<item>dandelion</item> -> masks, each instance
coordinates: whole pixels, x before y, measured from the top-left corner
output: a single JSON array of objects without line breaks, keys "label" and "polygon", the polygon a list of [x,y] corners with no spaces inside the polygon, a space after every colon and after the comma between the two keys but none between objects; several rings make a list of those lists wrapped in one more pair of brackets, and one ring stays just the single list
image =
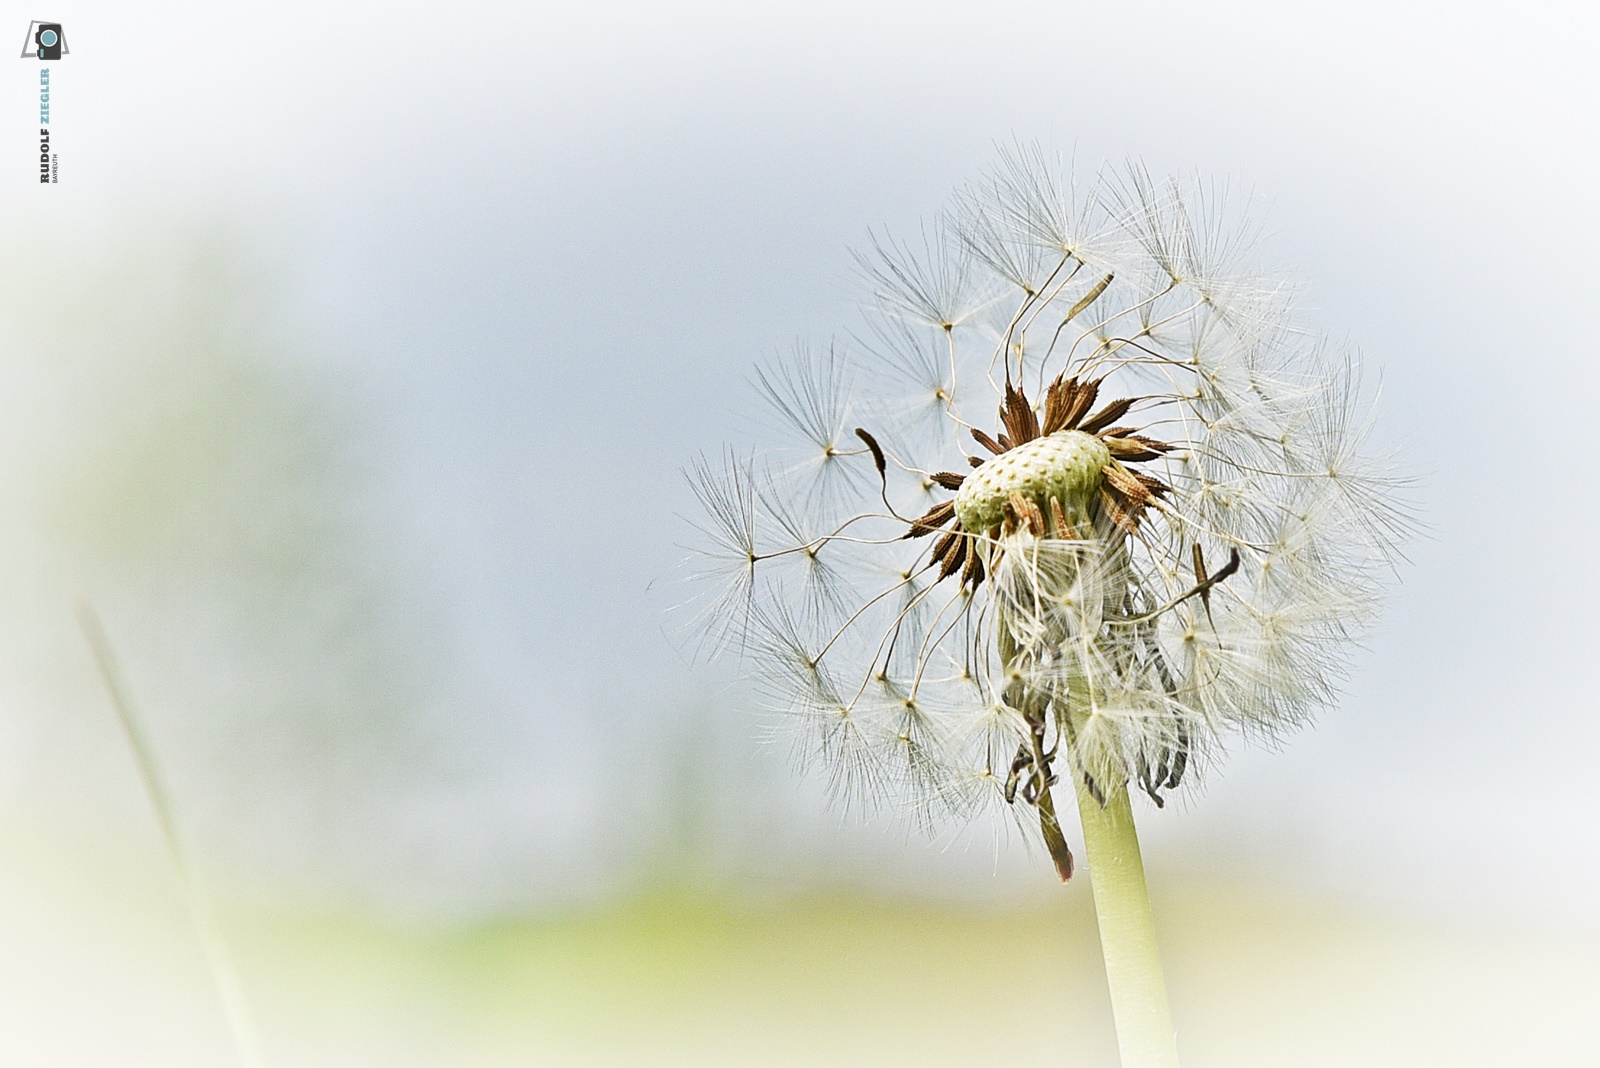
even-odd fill
[{"label": "dandelion", "polygon": [[693,472],[704,515],[705,632],[749,661],[772,703],[808,727],[806,756],[820,758],[839,795],[868,804],[899,797],[929,827],[992,806],[1028,815],[1063,882],[1075,871],[1061,804],[1070,793],[1080,817],[1125,1065],[1177,1063],[1128,794],[1141,791],[1157,807],[1194,782],[1233,736],[1275,741],[1330,702],[1408,524],[1397,477],[1363,443],[1371,421],[1356,359],[1293,327],[1286,287],[1256,280],[1244,262],[1252,234],[1230,223],[1225,197],[1127,169],[1080,188],[1038,149],[1014,148],[914,245],[882,239],[862,262],[878,308],[863,335],[821,353],[803,348],[757,379],[790,444]]}]

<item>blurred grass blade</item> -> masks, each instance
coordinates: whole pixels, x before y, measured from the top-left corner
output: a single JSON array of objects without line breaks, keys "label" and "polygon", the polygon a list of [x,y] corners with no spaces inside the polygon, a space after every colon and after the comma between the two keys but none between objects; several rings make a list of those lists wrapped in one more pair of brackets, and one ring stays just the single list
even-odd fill
[{"label": "blurred grass blade", "polygon": [[239,978],[221,937],[208,894],[190,865],[178,831],[169,797],[153,755],[153,748],[130,699],[103,626],[93,608],[83,600],[75,605],[79,621],[135,760],[168,847],[190,917],[202,949],[242,1068],[266,1068]]}]

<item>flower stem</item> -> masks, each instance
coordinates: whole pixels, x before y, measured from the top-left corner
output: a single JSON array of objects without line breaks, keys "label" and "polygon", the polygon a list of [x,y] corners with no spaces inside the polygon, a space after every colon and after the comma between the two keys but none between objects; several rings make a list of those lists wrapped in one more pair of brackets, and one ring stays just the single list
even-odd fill
[{"label": "flower stem", "polygon": [[1137,837],[1126,785],[1115,788],[1101,805],[1078,775],[1077,796],[1086,854],[1117,1035],[1122,1068],[1178,1068],[1175,1038]]}]

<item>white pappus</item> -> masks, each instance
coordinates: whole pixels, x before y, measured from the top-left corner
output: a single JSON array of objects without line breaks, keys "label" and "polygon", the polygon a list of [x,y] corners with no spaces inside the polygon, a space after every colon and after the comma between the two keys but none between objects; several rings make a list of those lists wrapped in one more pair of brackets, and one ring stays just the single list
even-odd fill
[{"label": "white pappus", "polygon": [[1194,779],[1230,734],[1275,739],[1329,702],[1409,523],[1400,477],[1365,445],[1371,412],[1354,357],[1294,327],[1286,287],[1253,277],[1243,260],[1252,240],[1215,196],[1126,167],[1080,189],[1037,148],[1012,149],[913,245],[883,240],[861,261],[877,306],[863,334],[825,349],[804,349],[758,372],[757,386],[789,440],[766,451],[698,465],[690,476],[704,507],[695,573],[709,584],[698,628],[754,666],[772,703],[809,724],[803,751],[822,758],[840,792],[863,798],[907,796],[928,821],[990,801],[1032,811],[1063,879],[1073,870],[1051,789],[1068,776],[1097,800],[1128,784],[1156,800]]}]

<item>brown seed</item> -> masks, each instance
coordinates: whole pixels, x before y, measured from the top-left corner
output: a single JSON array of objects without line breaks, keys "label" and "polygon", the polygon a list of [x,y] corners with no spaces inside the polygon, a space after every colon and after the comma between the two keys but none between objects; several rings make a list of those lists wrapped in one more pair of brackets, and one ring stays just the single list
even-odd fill
[{"label": "brown seed", "polygon": [[1135,441],[1102,434],[1102,440],[1114,458],[1126,462],[1140,462],[1159,458],[1162,454]]},{"label": "brown seed", "polygon": [[1046,436],[1064,428],[1066,412],[1076,386],[1076,379],[1065,380],[1065,372],[1061,372],[1048,388],[1045,399],[1044,420],[1040,432]]},{"label": "brown seed", "polygon": [[1151,450],[1164,453],[1173,450],[1177,446],[1140,434],[1136,427],[1123,427],[1119,426],[1100,431],[1099,435],[1104,439],[1121,438],[1137,443]]},{"label": "brown seed", "polygon": [[925,514],[914,521],[906,534],[902,536],[902,540],[921,537],[932,533],[954,516],[954,501],[946,501],[935,506]]},{"label": "brown seed", "polygon": [[855,433],[867,446],[871,453],[877,470],[881,478],[886,472],[886,461],[883,451],[873,436],[862,428],[856,428]]},{"label": "brown seed", "polygon": [[1135,471],[1129,471],[1153,497],[1158,498],[1169,494],[1173,492],[1171,487],[1159,479],[1144,473]]},{"label": "brown seed", "polygon": [[1011,511],[1017,518],[1020,526],[1024,526],[1036,537],[1046,536],[1047,529],[1043,515],[1037,503],[1017,492],[1009,494],[1008,503]]},{"label": "brown seed", "polygon": [[947,555],[941,568],[938,578],[941,581],[957,571],[965,560],[969,551],[968,538],[958,535],[954,547]]},{"label": "brown seed", "polygon": [[974,589],[983,582],[984,575],[984,567],[982,562],[980,548],[977,544],[973,544],[969,548],[965,567],[961,577],[961,584]]},{"label": "brown seed", "polygon": [[1173,755],[1171,770],[1166,783],[1167,788],[1175,788],[1179,785],[1187,765],[1189,741],[1187,735],[1181,735],[1180,740],[1180,746]]},{"label": "brown seed", "polygon": [[1078,422],[1091,407],[1098,394],[1100,379],[1083,382],[1072,379],[1068,382],[1073,391],[1070,401],[1064,413],[1061,429],[1074,429],[1078,427]]},{"label": "brown seed", "polygon": [[1069,322],[1098,299],[1109,285],[1114,277],[1114,273],[1108,273],[1093,287],[1070,308],[1063,322]]},{"label": "brown seed", "polygon": [[1007,447],[1001,445],[981,429],[975,427],[971,429],[971,434],[977,442],[992,453],[997,455],[1007,451]]},{"label": "brown seed", "polygon": [[1077,535],[1067,520],[1060,499],[1051,496],[1050,503],[1052,526],[1052,533],[1058,537],[1071,538]]},{"label": "brown seed", "polygon": [[1104,792],[1091,776],[1085,771],[1082,777],[1086,788],[1095,801],[1103,808],[1106,804],[1106,796]]},{"label": "brown seed", "polygon": [[1076,428],[1086,433],[1096,433],[1101,429],[1109,426],[1126,414],[1138,398],[1123,398],[1108,404]]},{"label": "brown seed", "polygon": [[1099,491],[1099,499],[1103,510],[1108,518],[1116,525],[1130,535],[1137,533],[1137,520],[1130,512],[1131,503],[1124,497],[1103,485]]},{"label": "brown seed", "polygon": [[1039,436],[1040,428],[1035,414],[1028,402],[1024,393],[1007,383],[1005,401],[999,412],[999,417],[1013,446],[1033,440]]},{"label": "brown seed", "polygon": [[1238,571],[1241,563],[1241,558],[1237,548],[1230,548],[1229,560],[1209,581],[1214,585],[1225,580]]},{"label": "brown seed", "polygon": [[1204,610],[1213,630],[1215,626],[1211,613],[1210,598],[1210,586],[1208,582],[1201,545],[1196,541],[1192,546],[1192,560],[1197,585],[1200,589],[1200,596]]},{"label": "brown seed", "polygon": [[1119,463],[1113,462],[1103,467],[1102,471],[1106,484],[1121,495],[1141,505],[1148,502],[1151,497],[1151,492],[1137,476]]},{"label": "brown seed", "polygon": [[955,490],[960,488],[964,482],[965,476],[949,472],[937,472],[930,476],[931,480],[937,484],[947,489]]}]

